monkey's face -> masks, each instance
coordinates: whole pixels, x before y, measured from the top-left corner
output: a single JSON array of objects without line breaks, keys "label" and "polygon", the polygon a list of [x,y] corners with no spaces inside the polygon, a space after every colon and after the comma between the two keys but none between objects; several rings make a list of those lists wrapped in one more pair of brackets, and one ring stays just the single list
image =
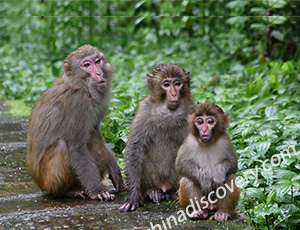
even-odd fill
[{"label": "monkey's face", "polygon": [[195,118],[194,122],[195,126],[198,131],[199,137],[200,138],[202,142],[207,143],[211,140],[213,136],[213,132],[214,128],[217,124],[217,120],[212,116],[199,116]]},{"label": "monkey's face", "polygon": [[104,73],[102,70],[104,64],[103,55],[100,54],[102,53],[98,53],[93,55],[85,57],[80,63],[80,67],[83,71],[87,73],[91,76],[95,83],[96,84],[100,87],[105,87],[106,83],[106,81]]},{"label": "monkey's face", "polygon": [[181,95],[180,93],[183,86],[183,83],[181,79],[177,78],[165,78],[162,82],[160,86],[164,93],[165,97],[165,101],[168,108],[168,109],[172,110],[176,110],[179,107],[181,99]]}]

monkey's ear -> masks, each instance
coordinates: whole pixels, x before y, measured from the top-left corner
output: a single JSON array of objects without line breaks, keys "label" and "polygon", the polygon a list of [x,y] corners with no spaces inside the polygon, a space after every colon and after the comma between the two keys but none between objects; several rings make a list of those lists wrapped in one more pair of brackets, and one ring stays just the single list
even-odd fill
[{"label": "monkey's ear", "polygon": [[149,74],[145,75],[147,76],[147,84],[150,89],[152,87],[152,83],[153,79],[151,78],[153,78],[153,74]]},{"label": "monkey's ear", "polygon": [[225,128],[228,128],[229,124],[229,114],[227,113],[225,113],[224,116]]},{"label": "monkey's ear", "polygon": [[65,60],[63,63],[64,70],[67,75],[69,75],[70,72],[69,67],[69,63]]},{"label": "monkey's ear", "polygon": [[184,72],[186,73],[186,77],[185,77],[187,80],[188,86],[190,84],[191,76],[190,72]]}]

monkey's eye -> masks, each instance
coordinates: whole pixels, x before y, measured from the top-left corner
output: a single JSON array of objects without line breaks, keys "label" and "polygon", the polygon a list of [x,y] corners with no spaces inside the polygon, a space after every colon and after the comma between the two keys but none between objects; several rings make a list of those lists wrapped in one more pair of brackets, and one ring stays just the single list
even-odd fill
[{"label": "monkey's eye", "polygon": [[88,63],[86,63],[82,65],[86,68],[87,68],[91,65]]},{"label": "monkey's eye", "polygon": [[214,119],[211,118],[206,121],[210,124],[213,124],[214,123]]},{"label": "monkey's eye", "polygon": [[199,119],[195,122],[199,125],[203,124],[203,119]]},{"label": "monkey's eye", "polygon": [[178,81],[173,84],[178,87],[181,86],[181,82]]},{"label": "monkey's eye", "polygon": [[164,82],[163,85],[165,87],[169,87],[170,85],[170,83],[168,82]]},{"label": "monkey's eye", "polygon": [[100,64],[101,60],[102,59],[97,59],[95,62],[95,64]]}]

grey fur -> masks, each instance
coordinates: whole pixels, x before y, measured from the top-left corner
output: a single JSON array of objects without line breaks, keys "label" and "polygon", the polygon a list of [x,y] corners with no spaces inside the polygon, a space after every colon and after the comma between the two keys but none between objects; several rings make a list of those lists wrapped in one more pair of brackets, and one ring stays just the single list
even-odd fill
[{"label": "grey fur", "polygon": [[129,192],[128,203],[138,206],[142,203],[149,189],[161,189],[164,185],[168,191],[176,191],[178,186],[179,179],[179,175],[176,171],[174,165],[178,149],[189,132],[188,115],[192,110],[194,106],[193,98],[189,97],[183,99],[180,106],[177,110],[173,111],[168,110],[164,104],[158,104],[151,101],[151,97],[147,96],[144,100],[140,102],[139,108],[130,128],[129,136],[125,152],[127,184]]},{"label": "grey fur", "polygon": [[[102,68],[106,85],[99,89],[95,80],[89,75],[80,70],[78,56],[76,59],[76,51],[74,51],[71,58],[67,58],[64,64],[70,62],[72,72],[68,75],[65,73],[54,81],[52,85],[44,92],[36,103],[31,113],[27,138],[28,145],[26,158],[27,164],[35,180],[38,181],[43,180],[39,174],[41,160],[45,155],[48,149],[52,147],[58,149],[57,141],[60,140],[61,146],[65,145],[67,150],[63,151],[54,150],[53,154],[60,154],[61,151],[65,155],[66,165],[71,165],[67,171],[70,176],[69,185],[65,185],[65,193],[73,187],[79,182],[85,192],[89,196],[93,196],[105,190],[102,184],[104,170],[108,170],[111,178],[117,190],[123,190],[123,184],[120,170],[117,164],[113,151],[104,146],[104,142],[99,130],[98,125],[107,113],[110,100],[110,87],[113,75],[111,65],[107,62],[105,56]],[[100,52],[103,57],[104,55],[100,50],[93,46],[86,45],[84,47],[90,55],[96,52]]]},{"label": "grey fur", "polygon": [[201,186],[204,191],[208,192],[212,190],[211,178],[215,178],[217,186],[224,184],[226,177],[231,174],[237,172],[237,155],[234,147],[229,139],[227,134],[225,132],[214,144],[206,146],[200,146],[196,139],[197,138],[190,133],[188,136],[181,147],[180,147],[176,161],[176,168],[179,173],[183,176],[188,178],[196,184]]}]

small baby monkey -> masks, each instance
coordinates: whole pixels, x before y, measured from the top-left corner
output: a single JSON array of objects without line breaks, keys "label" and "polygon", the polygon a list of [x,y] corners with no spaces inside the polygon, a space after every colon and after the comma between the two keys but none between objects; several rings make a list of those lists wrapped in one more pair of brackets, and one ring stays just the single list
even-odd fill
[{"label": "small baby monkey", "polygon": [[176,162],[176,168],[183,178],[180,180],[179,197],[179,202],[183,207],[187,207],[192,202],[196,202],[200,203],[200,208],[189,216],[193,219],[205,219],[221,221],[225,221],[233,215],[240,195],[240,189],[236,186],[235,182],[237,167],[237,155],[233,145],[228,136],[226,130],[229,124],[229,114],[224,114],[223,110],[218,106],[212,103],[205,103],[199,105],[194,109],[189,118],[190,128],[190,133],[178,151]]}]

